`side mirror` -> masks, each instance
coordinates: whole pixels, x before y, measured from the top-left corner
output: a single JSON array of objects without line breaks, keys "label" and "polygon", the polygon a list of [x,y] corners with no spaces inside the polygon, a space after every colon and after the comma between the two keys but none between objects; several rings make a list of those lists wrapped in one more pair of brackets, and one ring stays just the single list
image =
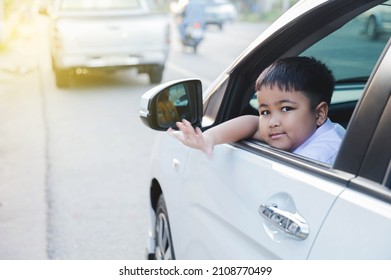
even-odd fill
[{"label": "side mirror", "polygon": [[203,108],[202,99],[202,88],[201,81],[196,79],[185,79],[187,80],[174,81],[157,86],[148,91],[141,97],[140,110],[140,117],[145,125],[155,130],[164,131],[171,127],[176,127],[176,122],[186,118],[193,126],[200,126],[201,124]]}]

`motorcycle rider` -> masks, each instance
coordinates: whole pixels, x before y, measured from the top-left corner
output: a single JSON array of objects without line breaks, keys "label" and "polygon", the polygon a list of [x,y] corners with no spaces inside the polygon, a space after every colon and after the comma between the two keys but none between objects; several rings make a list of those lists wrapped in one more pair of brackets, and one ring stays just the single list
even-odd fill
[{"label": "motorcycle rider", "polygon": [[188,0],[184,7],[182,12],[180,14],[179,31],[181,39],[183,43],[186,41],[186,27],[193,24],[197,23],[200,24],[202,29],[205,29],[205,1],[203,0]]}]

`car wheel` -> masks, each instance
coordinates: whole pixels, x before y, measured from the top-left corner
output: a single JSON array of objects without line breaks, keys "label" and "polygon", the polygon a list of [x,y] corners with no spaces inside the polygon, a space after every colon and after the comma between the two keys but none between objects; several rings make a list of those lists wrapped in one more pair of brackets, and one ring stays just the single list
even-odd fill
[{"label": "car wheel", "polygon": [[160,83],[162,80],[164,67],[159,65],[155,65],[157,66],[153,66],[149,69],[148,74],[150,79],[150,83],[155,84]]},{"label": "car wheel", "polygon": [[367,24],[367,36],[372,40],[378,39],[377,38],[379,34],[378,29],[378,25],[376,20],[373,16],[369,18]]},{"label": "car wheel", "polygon": [[174,260],[175,258],[169,221],[166,206],[163,195],[161,195],[158,201],[156,212],[155,236],[155,260]]},{"label": "car wheel", "polygon": [[59,88],[65,88],[69,86],[69,81],[70,77],[68,72],[67,70],[59,69],[55,69],[55,74],[56,86]]}]

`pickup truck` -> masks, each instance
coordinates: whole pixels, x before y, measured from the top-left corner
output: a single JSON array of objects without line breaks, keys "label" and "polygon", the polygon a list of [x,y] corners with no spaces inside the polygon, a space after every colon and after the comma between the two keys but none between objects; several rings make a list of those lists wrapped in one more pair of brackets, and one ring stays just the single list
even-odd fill
[{"label": "pickup truck", "polygon": [[151,83],[160,83],[168,54],[170,36],[169,29],[169,15],[165,13],[154,12],[148,0],[120,0],[116,1],[104,0],[56,0],[53,5],[47,12],[50,16],[50,24],[49,31],[51,60],[57,87],[61,88],[69,87],[71,74],[87,73],[96,70],[115,70],[131,68],[137,68],[138,73],[147,73]]}]

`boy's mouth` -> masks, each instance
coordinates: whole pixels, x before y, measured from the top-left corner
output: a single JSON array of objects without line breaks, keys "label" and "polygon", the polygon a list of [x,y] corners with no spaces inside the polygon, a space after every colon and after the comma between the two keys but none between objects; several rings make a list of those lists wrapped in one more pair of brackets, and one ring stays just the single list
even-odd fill
[{"label": "boy's mouth", "polygon": [[269,134],[270,139],[273,140],[277,140],[281,138],[286,134],[284,133],[273,133]]}]

